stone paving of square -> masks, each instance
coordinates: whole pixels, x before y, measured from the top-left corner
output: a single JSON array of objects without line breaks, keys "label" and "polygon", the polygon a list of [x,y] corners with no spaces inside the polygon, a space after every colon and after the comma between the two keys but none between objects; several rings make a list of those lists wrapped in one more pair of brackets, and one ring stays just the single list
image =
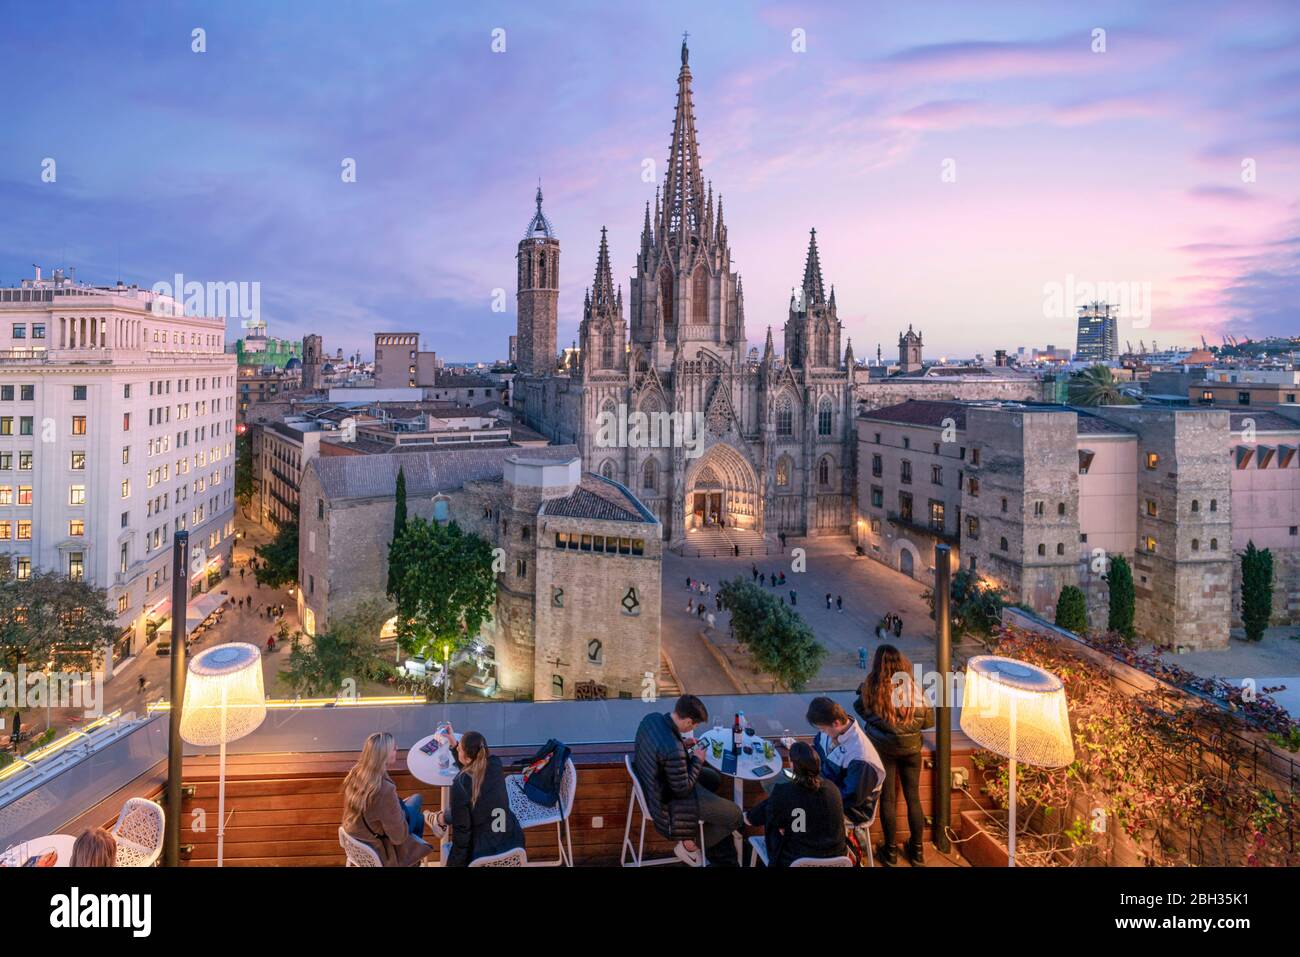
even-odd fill
[{"label": "stone paving of square", "polygon": [[[755,564],[761,573],[786,572],[786,585],[772,592],[791,603],[790,590],[797,592],[795,606],[830,653],[810,690],[852,690],[867,676],[858,666],[858,647],[865,647],[870,657],[880,643],[874,632],[878,622],[888,611],[903,616],[903,638],[891,641],[914,661],[929,669],[934,666],[934,625],[922,596],[927,586],[866,557],[857,557],[851,539],[843,538],[789,541],[786,553],[753,558],[693,558],[665,552],[663,564],[663,644],[686,691],[704,694],[734,693],[737,689],[700,635],[707,623],[686,611],[688,599],[700,600],[699,592],[687,591],[686,577],[711,583],[715,591],[722,582],[740,576],[750,581]],[[727,647],[728,614],[715,612],[716,624],[713,634],[717,645]],[[791,549],[805,548],[806,566],[802,573],[793,572]],[[836,611],[835,596],[843,596],[843,611]],[[751,690],[771,690],[770,680]],[[715,608],[711,594],[706,598],[710,611]],[[831,594],[831,609],[826,608],[826,593]]]}]

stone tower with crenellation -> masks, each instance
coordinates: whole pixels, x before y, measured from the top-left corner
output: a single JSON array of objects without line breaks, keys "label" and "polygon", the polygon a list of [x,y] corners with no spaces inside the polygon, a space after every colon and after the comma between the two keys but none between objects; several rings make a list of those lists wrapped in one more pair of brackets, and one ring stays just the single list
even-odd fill
[{"label": "stone tower with crenellation", "polygon": [[544,375],[555,371],[557,357],[558,279],[560,244],[542,209],[542,191],[539,185],[536,195],[536,212],[518,246],[517,259],[517,368],[524,375]]}]

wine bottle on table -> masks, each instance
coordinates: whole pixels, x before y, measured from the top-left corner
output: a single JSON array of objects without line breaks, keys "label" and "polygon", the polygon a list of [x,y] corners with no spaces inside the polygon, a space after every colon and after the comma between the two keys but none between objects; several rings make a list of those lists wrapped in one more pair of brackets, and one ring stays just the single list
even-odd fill
[{"label": "wine bottle on table", "polygon": [[732,739],[733,747],[733,755],[739,756],[742,749],[742,732],[740,714],[741,713],[737,712],[734,719]]}]

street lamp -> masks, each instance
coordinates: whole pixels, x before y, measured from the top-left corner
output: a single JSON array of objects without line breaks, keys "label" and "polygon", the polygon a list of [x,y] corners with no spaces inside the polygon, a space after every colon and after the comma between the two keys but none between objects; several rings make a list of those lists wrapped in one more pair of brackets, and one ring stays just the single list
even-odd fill
[{"label": "street lamp", "polygon": [[1066,766],[1075,759],[1064,685],[1058,677],[1035,665],[999,656],[984,655],[971,658],[967,665],[960,722],[961,730],[978,745],[1009,759],[1008,830],[1008,866],[1015,866],[1016,826],[1016,775],[1018,762],[1049,768]]},{"label": "street lamp", "polygon": [[451,678],[450,665],[451,647],[450,642],[444,642],[444,670],[443,674],[444,694],[444,703],[449,702],[449,691]]}]

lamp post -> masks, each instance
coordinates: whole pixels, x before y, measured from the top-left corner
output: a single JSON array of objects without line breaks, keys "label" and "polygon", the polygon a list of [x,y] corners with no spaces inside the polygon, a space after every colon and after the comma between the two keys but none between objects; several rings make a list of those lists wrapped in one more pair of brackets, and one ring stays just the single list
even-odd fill
[{"label": "lamp post", "polygon": [[939,542],[935,547],[935,589],[936,669],[940,678],[936,706],[934,790],[935,810],[933,817],[934,843],[940,853],[948,853],[951,848],[949,835],[951,820],[951,713],[952,707],[950,674],[951,670],[950,599],[951,590],[950,581],[951,569],[950,546]]},{"label": "lamp post", "polygon": [[450,664],[451,650],[451,646],[449,642],[444,642],[444,670],[443,674],[444,696],[444,705],[449,701],[449,693],[451,678]]},{"label": "lamp post", "polygon": [[960,722],[962,730],[977,744],[1009,759],[1008,828],[1008,866],[1015,866],[1017,762],[1051,768],[1069,765],[1075,758],[1063,683],[1058,677],[1035,665],[999,656],[975,656],[968,662]]},{"label": "lamp post", "polygon": [[169,717],[168,766],[166,790],[166,809],[164,839],[164,866],[179,867],[180,824],[182,797],[183,751],[181,731],[181,715],[176,703],[183,701],[186,672],[186,630],[189,574],[189,537],[187,531],[176,531],[173,538],[172,587],[172,620],[170,690],[171,707]]},{"label": "lamp post", "polygon": [[226,745],[254,731],[265,718],[266,710],[260,649],[250,643],[228,643],[208,649],[198,655],[190,665],[180,731],[188,743],[206,746],[219,745],[219,788],[217,866],[223,866],[224,849]]}]

